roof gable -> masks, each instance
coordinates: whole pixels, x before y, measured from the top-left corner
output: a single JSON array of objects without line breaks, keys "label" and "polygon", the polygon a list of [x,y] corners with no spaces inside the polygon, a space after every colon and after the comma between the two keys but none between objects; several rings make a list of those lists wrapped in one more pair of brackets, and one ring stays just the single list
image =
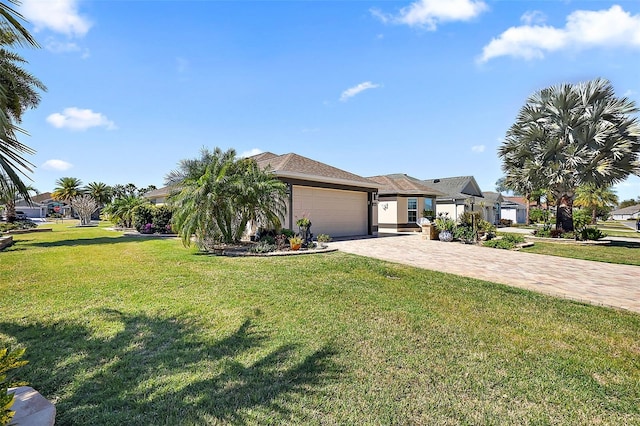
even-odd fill
[{"label": "roof gable", "polygon": [[429,186],[447,195],[445,195],[438,198],[446,198],[463,199],[471,196],[483,198],[482,192],[479,187],[473,176],[461,176],[459,177],[440,178],[432,179],[427,179],[422,182]]},{"label": "roof gable", "polygon": [[627,214],[631,215],[640,212],[640,204],[630,206],[620,209],[611,212],[611,214],[619,215],[623,215]]},{"label": "roof gable", "polygon": [[390,174],[370,177],[366,178],[378,183],[379,187],[378,191],[379,195],[390,195],[394,194],[403,195],[418,195],[433,196],[444,195],[443,193],[427,185],[423,181],[404,174]]},{"label": "roof gable", "polygon": [[368,179],[346,171],[306,157],[293,153],[278,155],[266,152],[249,158],[254,159],[260,168],[269,170],[278,177],[329,183],[337,183],[367,188],[378,189],[378,184]]}]

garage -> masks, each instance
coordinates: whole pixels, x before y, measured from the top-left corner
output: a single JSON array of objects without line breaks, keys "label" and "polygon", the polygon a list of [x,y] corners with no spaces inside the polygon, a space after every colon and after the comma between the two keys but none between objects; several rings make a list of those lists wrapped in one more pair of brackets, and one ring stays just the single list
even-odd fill
[{"label": "garage", "polygon": [[314,235],[327,234],[333,237],[339,237],[363,235],[368,235],[368,198],[366,192],[308,187],[293,185],[293,222],[304,216],[308,216],[312,223],[312,231]]}]

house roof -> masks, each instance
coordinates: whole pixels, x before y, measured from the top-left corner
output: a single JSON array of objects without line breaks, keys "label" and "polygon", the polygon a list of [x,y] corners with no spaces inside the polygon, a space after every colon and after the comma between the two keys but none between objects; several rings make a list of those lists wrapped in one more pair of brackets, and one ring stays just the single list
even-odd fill
[{"label": "house roof", "polygon": [[165,197],[169,195],[170,191],[170,186],[164,186],[166,187],[159,188],[154,190],[148,191],[143,194],[143,197],[148,198],[156,198]]},{"label": "house roof", "polygon": [[473,176],[461,176],[459,177],[439,178],[422,180],[425,184],[445,194],[446,195],[439,196],[438,199],[445,199],[449,198],[458,199],[465,199],[471,197],[471,196],[483,198],[483,194]]},{"label": "house roof", "polygon": [[482,192],[484,199],[485,203],[494,204],[498,204],[503,202],[503,198],[502,194],[495,192],[489,191],[485,191],[487,192]]},{"label": "house roof", "polygon": [[42,203],[47,202],[53,200],[52,193],[50,192],[45,192],[32,196],[31,199],[34,203]]},{"label": "house roof", "polygon": [[269,170],[278,177],[337,184],[374,189],[378,189],[378,183],[365,178],[320,162],[294,153],[290,153],[282,155],[277,155],[270,152],[265,152],[260,154],[250,157],[256,161],[259,167]]},{"label": "house roof", "polygon": [[616,210],[611,212],[612,215],[632,215],[636,213],[640,212],[640,204],[636,204],[638,205],[635,205]]},{"label": "house roof", "polygon": [[378,191],[379,195],[416,195],[437,196],[445,194],[427,185],[423,181],[404,174],[390,174],[370,177],[366,178],[379,184],[379,188]]}]

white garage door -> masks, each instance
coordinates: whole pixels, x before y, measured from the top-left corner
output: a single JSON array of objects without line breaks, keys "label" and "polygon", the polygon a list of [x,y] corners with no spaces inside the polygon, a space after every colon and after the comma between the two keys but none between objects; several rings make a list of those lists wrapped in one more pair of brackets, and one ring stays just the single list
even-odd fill
[{"label": "white garage door", "polygon": [[294,225],[293,229],[297,231],[295,221],[304,215],[310,218],[312,225],[311,229],[314,235],[322,234],[328,234],[333,237],[367,235],[368,231],[368,220],[367,193],[362,192],[293,186],[293,217]]}]

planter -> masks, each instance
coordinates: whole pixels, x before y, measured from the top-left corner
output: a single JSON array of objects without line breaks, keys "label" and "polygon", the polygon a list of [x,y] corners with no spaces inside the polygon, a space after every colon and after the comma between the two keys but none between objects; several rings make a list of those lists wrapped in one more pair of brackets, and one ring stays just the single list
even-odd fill
[{"label": "planter", "polygon": [[290,249],[294,251],[296,251],[300,250],[301,246],[301,243],[296,244],[292,243],[290,245]]},{"label": "planter", "polygon": [[451,231],[443,230],[445,231],[441,231],[438,236],[439,240],[445,242],[449,242],[453,241],[453,234]]}]

